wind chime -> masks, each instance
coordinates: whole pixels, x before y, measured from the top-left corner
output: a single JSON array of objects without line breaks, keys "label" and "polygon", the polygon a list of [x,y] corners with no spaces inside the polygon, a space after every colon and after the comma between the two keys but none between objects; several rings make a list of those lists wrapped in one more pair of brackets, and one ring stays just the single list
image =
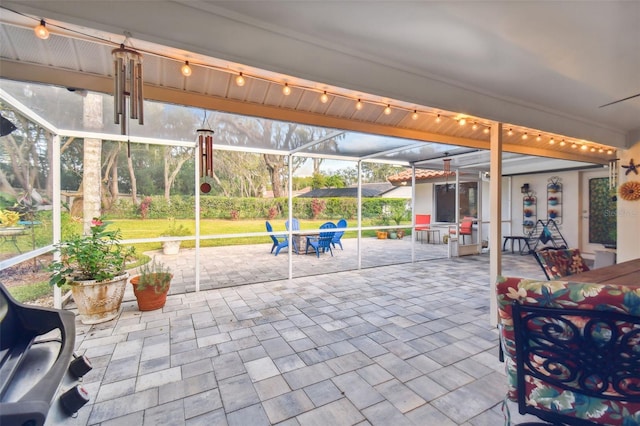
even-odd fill
[{"label": "wind chime", "polygon": [[445,191],[447,192],[449,191],[448,184],[448,177],[451,169],[450,167],[451,159],[443,159],[443,169],[445,177]]},{"label": "wind chime", "polygon": [[134,50],[127,48],[122,43],[120,47],[112,50],[112,54],[115,69],[114,76],[114,123],[120,125],[122,135],[128,134],[127,121],[127,98],[129,98],[129,118],[133,119],[137,119],[140,125],[144,125],[143,100],[142,57],[142,55]]},{"label": "wind chime", "polygon": [[198,129],[197,131],[199,148],[200,164],[200,178],[205,180],[200,186],[201,193],[209,193],[211,190],[211,185],[206,181],[206,178],[213,178],[213,137],[214,131],[209,129]]}]

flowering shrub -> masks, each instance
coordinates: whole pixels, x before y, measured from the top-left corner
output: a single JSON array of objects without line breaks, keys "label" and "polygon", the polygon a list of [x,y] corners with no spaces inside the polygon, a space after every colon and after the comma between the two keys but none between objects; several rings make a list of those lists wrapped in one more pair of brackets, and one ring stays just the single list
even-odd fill
[{"label": "flowering shrub", "polygon": [[275,206],[273,206],[269,208],[268,213],[268,219],[271,220],[275,219],[278,216],[279,212],[277,207]]},{"label": "flowering shrub", "polygon": [[146,196],[141,203],[139,209],[140,207],[140,212],[142,219],[146,219],[148,216],[150,207],[152,202],[152,198],[150,196]]},{"label": "flowering shrub", "polygon": [[60,250],[61,260],[50,263],[48,270],[52,272],[49,284],[61,286],[69,280],[94,280],[98,281],[109,280],[124,273],[126,261],[133,256],[135,249],[131,247],[125,247],[120,244],[120,230],[106,231],[107,224],[100,218],[93,218],[89,235],[82,235],[74,234],[66,241],[62,242],[56,246]]},{"label": "flowering shrub", "polygon": [[314,219],[315,219],[325,210],[326,206],[326,204],[324,200],[320,200],[316,198],[314,198],[311,203],[312,217]]},{"label": "flowering shrub", "polygon": [[11,227],[16,225],[20,219],[20,216],[18,212],[8,210],[0,210],[0,222],[1,226]]}]

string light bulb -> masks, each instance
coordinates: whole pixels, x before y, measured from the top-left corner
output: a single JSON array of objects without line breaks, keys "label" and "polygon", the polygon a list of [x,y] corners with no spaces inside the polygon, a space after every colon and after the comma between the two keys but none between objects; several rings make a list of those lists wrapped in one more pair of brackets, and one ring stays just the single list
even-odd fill
[{"label": "string light bulb", "polygon": [[47,28],[46,27],[46,23],[44,19],[41,19],[39,25],[34,28],[35,35],[39,38],[43,40],[44,40],[48,39],[50,34]]},{"label": "string light bulb", "polygon": [[609,149],[607,152],[608,155],[612,155],[613,154],[613,150]]},{"label": "string light bulb", "polygon": [[577,148],[577,144],[573,143],[571,146],[572,149],[576,149]]},{"label": "string light bulb", "polygon": [[441,122],[441,118],[440,114],[437,114],[436,120],[435,121],[436,123],[440,123]]},{"label": "string light bulb", "polygon": [[244,77],[242,72],[241,71],[235,79],[235,82],[237,86],[241,87],[245,85],[246,81]]},{"label": "string light bulb", "polygon": [[458,123],[460,126],[464,126],[466,123],[466,119],[464,118],[460,118],[462,119],[459,119]]},{"label": "string light bulb", "polygon": [[522,138],[521,136],[522,140],[527,140],[528,138],[528,134],[525,132],[522,136]]},{"label": "string light bulb", "polygon": [[589,150],[592,152],[596,152],[596,148],[594,147],[593,147]]},{"label": "string light bulb", "polygon": [[539,142],[542,140],[541,134],[538,134],[537,138],[536,136],[536,141]]},{"label": "string light bulb", "polygon": [[566,144],[565,140],[563,138],[560,143],[560,146],[565,146]]},{"label": "string light bulb", "polygon": [[476,122],[474,122],[472,126],[472,130],[477,130],[478,126]]},{"label": "string light bulb", "polygon": [[582,145],[581,148],[581,150],[586,151],[588,148],[588,146],[586,145]]},{"label": "string light bulb", "polygon": [[291,89],[288,85],[288,83],[285,83],[282,89],[282,91],[285,96],[289,96],[291,93]]},{"label": "string light bulb", "polygon": [[513,132],[511,128],[510,128],[507,133],[508,136],[512,136],[513,134]]},{"label": "string light bulb", "polygon": [[321,103],[327,103],[329,99],[326,91],[324,91],[320,98]]},{"label": "string light bulb", "polygon": [[556,144],[555,143],[555,141],[553,137],[552,136],[549,140],[549,144],[552,145]]},{"label": "string light bulb", "polygon": [[484,135],[485,134],[488,134],[490,132],[490,128],[489,127],[485,127],[483,130]]},{"label": "string light bulb", "polygon": [[192,70],[190,66],[188,61],[185,61],[185,63],[181,68],[181,73],[186,77],[190,76],[192,74]]},{"label": "string light bulb", "polygon": [[387,105],[385,109],[384,110],[384,114],[386,115],[390,115],[391,113],[391,109],[390,105]]},{"label": "string light bulb", "polygon": [[360,111],[361,109],[362,111],[363,105],[363,104],[360,99],[358,99],[355,105],[356,110]]},{"label": "string light bulb", "polygon": [[415,111],[414,109],[413,115],[412,113],[412,118],[413,120],[417,120],[419,116],[416,109]]},{"label": "string light bulb", "polygon": [[605,151],[601,148],[599,148],[598,151],[599,153],[603,153]]}]

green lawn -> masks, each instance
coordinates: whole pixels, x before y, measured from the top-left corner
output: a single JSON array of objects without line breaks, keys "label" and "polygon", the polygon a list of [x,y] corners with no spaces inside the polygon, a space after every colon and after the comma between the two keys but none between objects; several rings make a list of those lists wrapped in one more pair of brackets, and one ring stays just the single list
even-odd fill
[{"label": "green lawn", "polygon": [[[159,237],[170,224],[170,219],[116,219],[110,221],[109,229],[120,229],[123,240]],[[207,219],[200,222],[201,230],[201,235],[214,235],[235,234],[257,232],[266,232],[265,220],[227,220]],[[47,281],[9,288],[11,293],[19,302],[31,301],[51,293],[51,289]],[[266,236],[259,237],[236,237],[201,240],[201,247],[270,243],[270,239]],[[153,243],[135,244],[138,260],[132,267],[149,261],[149,257],[142,254],[147,251],[161,249],[161,242]],[[314,220],[306,219],[300,221],[301,229],[317,229],[327,220]],[[280,219],[270,220],[275,232],[285,232],[285,219]],[[191,220],[176,220],[176,224],[182,224],[195,233],[195,222]],[[357,231],[349,231],[342,238],[357,238]],[[195,246],[195,241],[183,241],[182,246],[189,248]],[[375,237],[375,231],[363,231],[363,237]],[[81,224],[75,223],[69,226],[74,226],[76,232],[81,232]],[[362,226],[372,226],[371,221],[366,221]],[[410,236],[410,229],[406,232]]]},{"label": "green lawn", "polygon": [[[235,234],[257,232],[266,232],[264,219],[246,220],[236,220],[207,219],[200,222],[200,235],[214,235]],[[169,226],[169,220],[159,219],[148,219],[144,220],[128,219],[126,220],[112,220],[112,226],[121,230],[123,239],[153,238],[159,237],[163,230]],[[269,237],[238,237],[201,240],[201,247],[269,243]],[[301,229],[317,229],[327,220],[316,220],[306,219],[300,221]],[[161,249],[161,243],[135,244],[137,252]],[[285,231],[285,219],[275,219],[270,222],[274,228],[274,232]],[[194,233],[196,223],[192,220],[176,220],[176,224],[181,224],[187,227]],[[348,231],[343,238],[356,238],[357,231]],[[375,231],[363,231],[363,237],[375,237]],[[194,247],[196,242],[190,241],[184,241],[182,247]],[[364,223],[364,226],[371,226],[371,223]]]}]

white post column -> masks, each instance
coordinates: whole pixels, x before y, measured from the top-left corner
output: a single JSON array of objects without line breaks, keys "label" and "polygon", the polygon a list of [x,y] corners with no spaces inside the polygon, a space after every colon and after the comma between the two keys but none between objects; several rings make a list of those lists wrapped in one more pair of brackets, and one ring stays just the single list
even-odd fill
[{"label": "white post column", "polygon": [[501,229],[502,215],[502,202],[501,198],[502,190],[502,123],[495,123],[491,126],[490,145],[490,216],[489,239],[490,263],[490,320],[492,325],[497,326],[498,322],[498,315],[496,294],[496,283],[498,276],[502,274],[501,267],[502,257],[501,246],[502,234]]},{"label": "white post column", "polygon": [[357,240],[357,269],[360,270],[362,266],[361,246],[362,232],[362,167],[362,161],[360,160],[357,164],[357,172],[358,176],[357,181],[357,219],[358,223]]},{"label": "white post column", "polygon": [[[52,220],[53,244],[59,244],[61,241],[61,157],[61,144],[60,135],[53,135],[51,158],[51,169],[53,184],[52,198],[53,214]],[[53,289],[54,299],[54,308],[58,309],[62,309],[62,295],[60,287],[56,285]],[[53,254],[55,262],[60,260],[60,251],[56,250]]]},{"label": "white post column", "polygon": [[202,153],[200,149],[200,144],[198,136],[196,136],[194,164],[195,201],[194,211],[195,225],[195,233],[196,237],[195,242],[195,292],[200,292],[200,287],[201,273],[200,268],[201,264],[200,259],[200,232],[201,234],[200,225],[201,227],[200,218],[200,166]]}]

